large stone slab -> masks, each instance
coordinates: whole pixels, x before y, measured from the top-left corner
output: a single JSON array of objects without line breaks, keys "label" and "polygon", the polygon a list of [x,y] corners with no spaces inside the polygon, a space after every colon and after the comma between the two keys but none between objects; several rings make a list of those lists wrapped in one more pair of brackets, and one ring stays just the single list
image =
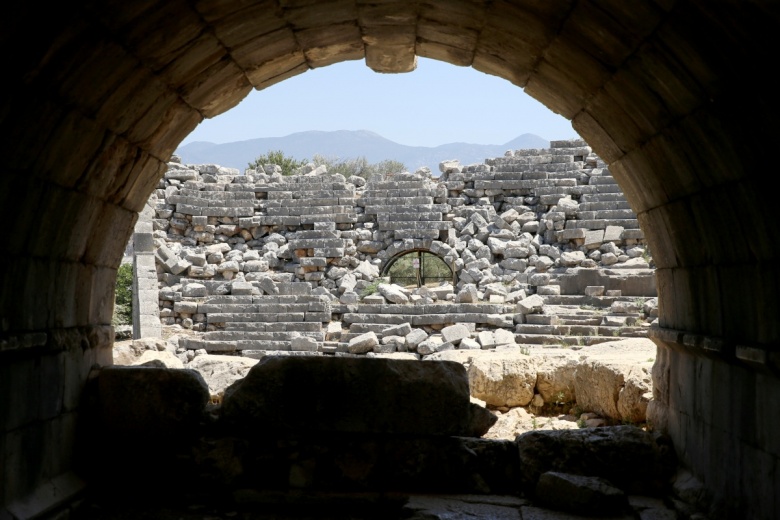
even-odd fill
[{"label": "large stone slab", "polygon": [[189,369],[174,369],[150,367],[132,367],[117,366],[102,368],[97,379],[98,401],[97,410],[103,430],[111,439],[130,438],[142,439],[152,431],[157,441],[175,441],[194,431],[202,421],[210,395],[207,384],[197,371]]},{"label": "large stone slab", "polygon": [[541,475],[549,471],[558,471],[580,475],[600,477],[606,479],[615,486],[629,494],[659,495],[668,492],[670,479],[676,468],[676,457],[670,440],[661,434],[644,431],[640,428],[628,425],[608,427],[561,430],[535,430],[519,435],[515,441],[518,447],[522,471],[521,477],[523,490],[533,494]]},{"label": "large stone slab", "polygon": [[472,396],[485,401],[488,405],[514,407],[528,405],[532,400],[537,377],[536,370],[536,361],[528,356],[517,356],[510,352],[508,355],[477,358],[472,360],[468,370]]},{"label": "large stone slab", "polygon": [[479,437],[485,433],[496,420],[495,415],[483,408],[470,402],[468,377],[463,365],[450,361],[423,363],[417,361],[375,358],[344,358],[266,357],[251,369],[243,380],[237,382],[226,389],[222,410],[222,420],[228,427],[246,434],[265,436],[296,433],[307,436],[320,433],[454,435]]}]

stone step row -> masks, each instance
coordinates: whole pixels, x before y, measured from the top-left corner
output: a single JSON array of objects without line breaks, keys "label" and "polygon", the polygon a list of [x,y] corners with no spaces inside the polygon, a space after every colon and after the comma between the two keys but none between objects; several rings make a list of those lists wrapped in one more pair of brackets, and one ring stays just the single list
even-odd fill
[{"label": "stone step row", "polygon": [[255,201],[256,199],[253,193],[244,191],[234,192],[224,191],[224,185],[216,184],[218,185],[209,185],[209,187],[221,187],[221,189],[212,189],[206,190],[195,187],[190,187],[186,185],[182,187],[175,193],[166,196],[166,200],[171,204],[182,202],[187,198],[206,198],[210,200],[242,200]]},{"label": "stone step row", "polygon": [[477,313],[482,314],[503,314],[507,312],[514,312],[514,307],[501,304],[477,303],[432,303],[416,305],[388,304],[373,304],[360,303],[352,305],[338,305],[332,304],[331,309],[334,314],[369,314],[392,315],[409,315]]},{"label": "stone step row", "polygon": [[303,331],[291,330],[274,332],[266,331],[232,330],[218,330],[204,333],[200,336],[202,340],[211,341],[240,341],[263,340],[288,341],[295,337],[310,337],[319,342],[325,341],[325,333],[323,330],[315,331]]},{"label": "stone step row", "polygon": [[206,207],[199,206],[188,204],[176,204],[176,212],[187,215],[196,216],[229,217],[246,217],[253,216],[255,212],[254,206],[232,207],[221,206],[215,207],[210,206]]},{"label": "stone step row", "polygon": [[602,175],[595,176],[591,176],[589,180],[589,185],[616,185],[617,181],[610,175]]},{"label": "stone step row", "polygon": [[261,332],[277,332],[294,331],[312,333],[323,331],[322,322],[292,322],[278,321],[276,322],[226,322],[220,330],[228,331]]},{"label": "stone step row", "polygon": [[443,203],[431,203],[412,205],[394,205],[368,204],[363,206],[365,214],[373,215],[384,214],[429,213],[440,214],[447,213],[451,208],[449,204]]},{"label": "stone step row", "polygon": [[430,212],[419,210],[415,211],[411,208],[407,211],[377,213],[377,220],[379,223],[388,222],[402,222],[425,221],[443,221],[443,214],[440,212]]},{"label": "stone step row", "polygon": [[304,224],[316,224],[325,221],[340,224],[346,224],[355,223],[359,220],[357,214],[353,212],[343,212],[345,213],[323,214],[313,214],[309,213],[300,215],[272,216],[255,216],[253,219],[254,226],[298,226]]},{"label": "stone step row", "polygon": [[245,303],[201,303],[197,304],[198,313],[243,314],[249,313],[254,314],[273,314],[282,316],[289,313],[324,312],[330,312],[331,308],[329,302],[321,300],[297,303],[298,302],[282,303],[275,302],[273,296],[266,301],[259,300],[258,303],[247,304]]},{"label": "stone step row", "polygon": [[397,325],[408,323],[414,327],[460,323],[468,323],[483,324],[501,327],[511,323],[513,314],[456,313],[416,315],[396,314],[359,314],[347,313],[342,316],[342,320],[345,324],[366,323],[382,323],[390,325]]},{"label": "stone step row", "polygon": [[577,219],[586,221],[589,220],[616,220],[627,219],[636,220],[636,215],[631,208],[623,209],[613,209],[591,210],[583,210],[580,204],[580,209],[577,214]]},{"label": "stone step row", "polygon": [[[308,199],[323,199],[332,198],[338,200],[340,204],[354,204],[354,189],[334,189],[330,190],[326,189],[315,191],[308,191],[303,189],[292,191],[285,190],[269,191],[255,189],[255,192],[259,194],[261,198],[257,199],[268,206],[289,203],[304,202]],[[264,193],[265,198],[262,198]]]},{"label": "stone step row", "polygon": [[640,230],[639,221],[635,218],[624,218],[622,219],[599,219],[577,220],[567,220],[565,227],[567,229],[605,229],[609,226],[620,226],[627,230]]},{"label": "stone step row", "polygon": [[627,201],[617,200],[612,201],[586,202],[579,202],[578,215],[586,211],[618,210],[632,210],[630,205]]},{"label": "stone step row", "polygon": [[609,202],[614,201],[627,202],[627,200],[622,192],[616,193],[585,193],[581,195],[580,199],[580,203],[588,203]]},{"label": "stone step row", "polygon": [[427,187],[420,183],[416,186],[411,186],[407,188],[387,189],[367,189],[362,196],[363,198],[378,199],[409,198],[407,197],[434,197],[447,195],[442,189],[435,187]]},{"label": "stone step row", "polygon": [[630,326],[624,325],[608,325],[594,324],[568,325],[564,324],[552,325],[544,325],[518,324],[515,328],[515,332],[519,334],[530,335],[543,335],[582,336],[619,336]]},{"label": "stone step row", "polygon": [[267,208],[266,217],[285,216],[331,215],[339,214],[355,214],[355,209],[354,205],[322,206],[314,206],[302,205],[298,206],[292,205],[285,205],[278,207],[271,207]]},{"label": "stone step row", "polygon": [[395,240],[418,239],[442,239],[442,233],[447,230],[433,229],[397,229],[393,231],[393,236]]},{"label": "stone step row", "polygon": [[385,197],[373,196],[366,194],[361,198],[362,204],[365,208],[395,206],[418,206],[433,205],[434,203],[433,197],[429,196],[411,196]]},{"label": "stone step row", "polygon": [[293,238],[288,241],[289,248],[293,250],[302,249],[329,248],[342,248],[346,245],[344,239],[338,238]]},{"label": "stone step row", "polygon": [[389,178],[382,176],[376,176],[376,177],[368,180],[365,186],[366,191],[381,190],[404,189],[410,189],[427,186],[428,180],[420,177],[394,178]]},{"label": "stone step row", "polygon": [[[340,195],[343,193],[354,193],[354,184],[343,182],[330,182],[326,180],[318,182],[314,181],[305,183],[289,182],[265,184],[257,183],[253,184],[253,191],[257,192],[272,193],[311,193],[334,192]],[[289,178],[304,178],[300,176],[294,176]]]},{"label": "stone step row", "polygon": [[207,323],[212,324],[234,322],[297,322],[313,322],[326,323],[331,320],[331,312],[313,312],[289,312],[284,314],[272,313],[209,313],[206,315]]},{"label": "stone step row", "polygon": [[473,189],[508,190],[517,189],[540,190],[548,190],[546,194],[559,192],[561,188],[566,187],[570,188],[576,186],[576,179],[572,178],[556,179],[516,179],[475,180]]},{"label": "stone step row", "polygon": [[631,295],[609,296],[593,296],[577,294],[565,294],[563,295],[545,295],[541,296],[545,304],[545,310],[544,314],[527,315],[527,319],[533,316],[537,319],[547,319],[541,317],[552,316],[574,316],[585,313],[598,312],[608,312],[612,304],[617,301],[633,301],[640,297],[646,299],[653,296],[639,296]]},{"label": "stone step row", "polygon": [[447,230],[452,227],[452,223],[448,221],[388,221],[380,220],[378,223],[378,227],[380,231],[394,231],[441,230]]},{"label": "stone step row", "polygon": [[310,197],[287,199],[261,199],[257,201],[260,209],[264,209],[284,207],[303,207],[308,206],[327,207],[354,206],[354,199],[350,197],[322,196],[327,194],[316,192],[318,193],[312,193]]},{"label": "stone step row", "polygon": [[254,359],[262,359],[269,356],[279,357],[280,356],[323,356],[327,354],[327,352],[319,351],[316,352],[302,351],[278,350],[270,349],[265,350],[259,349],[249,349],[241,351],[241,356]]},{"label": "stone step row", "polygon": [[494,167],[494,172],[487,174],[482,172],[472,174],[466,180],[470,180],[477,178],[488,180],[497,179],[526,178],[535,178],[530,175],[537,173],[545,173],[549,174],[549,178],[575,178],[581,173],[582,167],[581,163],[569,162],[571,163],[547,163],[525,164],[512,164],[498,165]]},{"label": "stone step row", "polygon": [[523,345],[566,345],[570,346],[581,345],[590,345],[627,337],[647,337],[648,327],[612,327],[602,326],[595,329],[594,334],[572,335],[549,334],[527,333],[516,333],[515,336],[516,343]]},{"label": "stone step row", "polygon": [[[217,192],[197,192],[205,195],[201,196],[169,195],[165,201],[166,205],[177,205],[192,206],[204,208],[213,207],[250,207],[254,208],[257,201],[254,197],[235,199],[217,198],[209,194],[220,195],[226,195],[226,193]],[[235,195],[232,193],[227,193],[229,195]],[[253,194],[247,193],[251,196]]]}]

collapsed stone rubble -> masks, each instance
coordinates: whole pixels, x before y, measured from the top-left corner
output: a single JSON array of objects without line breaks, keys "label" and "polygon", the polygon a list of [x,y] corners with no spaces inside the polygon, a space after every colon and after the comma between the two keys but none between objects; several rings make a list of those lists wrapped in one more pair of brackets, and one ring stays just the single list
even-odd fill
[{"label": "collapsed stone rubble", "polygon": [[[341,176],[310,165],[294,176],[282,176],[278,165],[266,165],[263,171],[240,172],[214,165],[184,165],[174,159],[149,202],[158,289],[157,312],[163,326],[177,325],[197,333],[179,341],[179,355],[185,363],[201,352],[259,358],[267,354],[370,355],[395,354],[418,359],[448,349],[485,349],[538,344],[588,345],[616,337],[643,336],[656,314],[653,264],[636,218],[605,165],[582,140],[552,142],[549,149],[516,150],[481,164],[462,166],[456,161],[442,161],[438,179],[425,169],[368,179]],[[382,271],[401,254],[421,250],[433,254],[452,270],[452,281],[414,288],[390,283]],[[147,262],[137,264],[137,270],[152,269]]]}]

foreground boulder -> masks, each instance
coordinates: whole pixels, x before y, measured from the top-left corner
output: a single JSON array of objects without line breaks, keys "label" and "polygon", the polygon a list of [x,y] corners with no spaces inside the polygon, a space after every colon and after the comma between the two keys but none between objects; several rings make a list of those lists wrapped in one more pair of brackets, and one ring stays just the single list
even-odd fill
[{"label": "foreground boulder", "polygon": [[226,389],[221,412],[221,420],[229,428],[256,435],[335,433],[378,434],[406,434],[448,436],[482,436],[497,419],[490,411],[470,402],[468,376],[463,366],[454,362],[421,363],[417,361],[375,358],[352,358],[266,357],[251,369],[244,378]]},{"label": "foreground boulder", "polygon": [[592,477],[556,472],[546,472],[541,475],[535,490],[535,500],[548,507],[577,514],[586,511],[589,516],[597,516],[616,515],[623,512],[627,512],[629,508],[627,497],[623,491],[613,486],[605,479],[598,477]]},{"label": "foreground boulder", "polygon": [[470,382],[471,394],[478,399],[485,401],[488,405],[497,406],[515,407],[528,405],[534,397],[534,389],[537,378],[535,360],[526,356],[510,353],[507,357],[496,355],[490,358],[483,357],[472,360],[468,372]]},{"label": "foreground boulder", "polygon": [[612,427],[563,430],[537,430],[524,433],[516,438],[522,471],[522,486],[524,491],[532,495],[535,491],[541,475],[550,471],[597,477],[608,480],[611,484],[629,494],[659,495],[667,492],[676,466],[676,458],[669,439],[659,434],[645,431],[635,426],[625,425]]},{"label": "foreground boulder", "polygon": [[617,421],[632,423],[645,423],[648,404],[652,398],[652,380],[651,373],[656,354],[656,346],[652,341],[645,338],[630,338],[598,345],[588,349],[587,357],[580,361],[575,371],[574,384],[577,403],[582,409],[595,412],[602,416]]},{"label": "foreground boulder", "polygon": [[248,372],[258,361],[257,359],[236,356],[216,355],[202,355],[194,358],[186,367],[196,370],[202,375],[208,386],[212,398],[221,396],[227,387],[244,377]]},{"label": "foreground boulder", "polygon": [[98,402],[97,411],[102,431],[109,437],[115,439],[141,439],[153,432],[155,440],[161,443],[166,442],[180,441],[183,436],[191,435],[203,421],[209,397],[208,385],[196,370],[149,367],[116,367],[102,367],[97,377]]}]

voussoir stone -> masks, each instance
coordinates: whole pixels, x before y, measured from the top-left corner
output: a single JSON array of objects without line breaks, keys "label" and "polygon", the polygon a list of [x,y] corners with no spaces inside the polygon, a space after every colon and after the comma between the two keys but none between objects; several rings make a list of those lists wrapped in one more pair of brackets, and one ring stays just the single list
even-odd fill
[{"label": "voussoir stone", "polygon": [[349,358],[272,357],[265,357],[249,371],[246,377],[226,389],[222,409],[222,419],[228,427],[250,435],[300,435],[348,433],[355,434],[407,434],[448,436],[457,435],[478,437],[484,434],[496,420],[496,416],[484,408],[470,402],[467,372],[459,363],[447,361],[424,363],[414,360],[357,357]]}]

